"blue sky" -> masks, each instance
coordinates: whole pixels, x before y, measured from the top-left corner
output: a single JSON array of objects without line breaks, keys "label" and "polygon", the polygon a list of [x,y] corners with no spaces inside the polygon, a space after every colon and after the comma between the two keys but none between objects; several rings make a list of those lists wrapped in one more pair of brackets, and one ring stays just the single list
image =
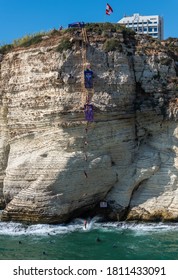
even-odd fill
[{"label": "blue sky", "polygon": [[[31,34],[43,31],[48,31],[54,28],[58,29],[60,25],[67,27],[68,23],[77,21],[92,22],[116,22],[123,17],[124,14],[131,15],[134,13],[138,13],[142,15],[160,15],[164,17],[164,35],[165,39],[169,37],[178,37],[178,0],[148,0],[146,1],[140,0],[82,0],[10,0],[0,0],[0,45],[13,42],[14,39],[20,38],[28,34]],[[114,11],[114,13],[110,16],[105,15],[105,9],[107,1],[110,4]]]}]

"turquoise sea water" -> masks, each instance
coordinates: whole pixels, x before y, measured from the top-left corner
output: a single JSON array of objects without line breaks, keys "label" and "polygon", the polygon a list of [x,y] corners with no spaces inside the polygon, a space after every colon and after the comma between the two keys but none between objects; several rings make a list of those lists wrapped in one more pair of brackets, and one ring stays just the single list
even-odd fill
[{"label": "turquoise sea water", "polygon": [[93,218],[88,224],[88,228],[84,231],[82,219],[77,219],[66,225],[25,225],[20,223],[4,222],[0,222],[0,260],[31,260],[35,259],[40,260],[127,260],[178,260],[178,224],[148,223],[133,223],[119,222],[115,223],[107,222],[105,223],[97,222],[97,218]]}]

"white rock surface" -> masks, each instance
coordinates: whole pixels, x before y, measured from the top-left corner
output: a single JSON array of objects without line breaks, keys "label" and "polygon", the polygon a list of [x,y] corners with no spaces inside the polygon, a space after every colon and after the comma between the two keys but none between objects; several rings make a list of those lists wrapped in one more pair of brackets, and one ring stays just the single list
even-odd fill
[{"label": "white rock surface", "polygon": [[[1,99],[0,122],[0,204],[2,208],[5,200],[6,205],[2,215],[2,220],[9,220],[37,222],[63,222],[86,211],[90,211],[103,200],[108,201],[112,217],[119,219],[125,218],[130,219],[153,220],[157,219],[174,220],[178,219],[178,193],[177,174],[178,162],[177,157],[178,149],[177,145],[178,131],[176,121],[167,118],[168,114],[174,110],[169,108],[169,100],[177,95],[174,83],[169,82],[169,78],[176,78],[176,71],[174,62],[166,53],[162,53],[155,47],[154,53],[149,54],[143,50],[137,52],[132,45],[130,49],[121,37],[124,52],[103,52],[103,42],[98,39],[91,41],[87,49],[87,58],[94,72],[94,94],[92,100],[94,107],[95,114],[93,123],[89,124],[87,132],[82,107],[82,94],[83,88],[82,81],[83,69],[81,48],[76,45],[70,50],[60,53],[56,52],[56,46],[38,46],[10,52],[2,57],[0,75],[0,91]],[[169,65],[160,64],[163,57]],[[128,49],[136,55],[128,56]]]}]

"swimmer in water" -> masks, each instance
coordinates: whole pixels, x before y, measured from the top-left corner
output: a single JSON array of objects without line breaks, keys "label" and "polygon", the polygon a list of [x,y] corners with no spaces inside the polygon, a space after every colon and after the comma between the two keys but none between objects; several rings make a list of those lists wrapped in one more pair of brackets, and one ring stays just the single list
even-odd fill
[{"label": "swimmer in water", "polygon": [[96,239],[96,242],[101,242],[102,241],[98,236]]}]

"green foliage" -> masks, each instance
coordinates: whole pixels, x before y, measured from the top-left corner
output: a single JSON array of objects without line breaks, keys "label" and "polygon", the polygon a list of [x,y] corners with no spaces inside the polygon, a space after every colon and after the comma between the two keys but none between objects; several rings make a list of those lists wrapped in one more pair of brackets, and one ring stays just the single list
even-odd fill
[{"label": "green foliage", "polygon": [[[114,24],[107,22],[105,23],[86,23],[85,26],[87,32],[93,32],[98,35],[102,35],[104,31],[105,32],[122,32],[123,28],[123,26],[119,24]],[[75,33],[75,31],[80,30],[80,28],[76,28],[78,27],[74,28],[70,28],[63,30],[63,33]]]},{"label": "green foliage", "polygon": [[72,27],[74,28],[69,28],[62,30],[63,34],[70,33],[70,34],[74,34],[75,32],[76,31],[80,29],[77,27]]},{"label": "green foliage", "polygon": [[72,43],[68,38],[63,38],[58,46],[57,45],[56,51],[59,52],[63,52],[65,50],[71,49],[73,45],[73,41]]},{"label": "green foliage", "polygon": [[130,28],[126,28],[124,25],[122,32],[124,37],[132,36],[135,35],[135,31]]},{"label": "green foliage", "polygon": [[31,45],[40,43],[42,41],[42,37],[46,34],[44,33],[39,33],[37,34],[31,35],[27,35],[19,39],[14,40],[13,44],[14,46],[27,47],[31,46]]},{"label": "green foliage", "polygon": [[105,23],[87,23],[85,26],[86,30],[89,32],[94,32],[98,35],[104,34],[104,32],[121,32],[123,29],[122,25],[118,24],[114,24],[107,22]]},{"label": "green foliage", "polygon": [[122,52],[122,46],[119,40],[115,38],[110,38],[112,39],[107,39],[103,46],[103,50],[107,52],[113,51],[117,51],[116,50],[120,52]]},{"label": "green foliage", "polygon": [[171,43],[175,41],[176,39],[177,38],[169,37],[164,41],[170,43]]},{"label": "green foliage", "polygon": [[53,36],[55,35],[59,35],[61,31],[58,31],[58,30],[54,28],[53,30],[48,33]]},{"label": "green foliage", "polygon": [[11,44],[7,44],[0,47],[0,54],[4,54],[13,49],[13,45]]},{"label": "green foliage", "polygon": [[4,45],[0,47],[0,53],[3,54],[4,54],[12,50],[16,47],[28,47],[32,45],[40,43],[43,39],[43,36],[47,34],[48,33],[42,32],[40,33],[39,33],[31,35],[27,35],[21,38],[14,40],[12,44],[10,44]]}]

